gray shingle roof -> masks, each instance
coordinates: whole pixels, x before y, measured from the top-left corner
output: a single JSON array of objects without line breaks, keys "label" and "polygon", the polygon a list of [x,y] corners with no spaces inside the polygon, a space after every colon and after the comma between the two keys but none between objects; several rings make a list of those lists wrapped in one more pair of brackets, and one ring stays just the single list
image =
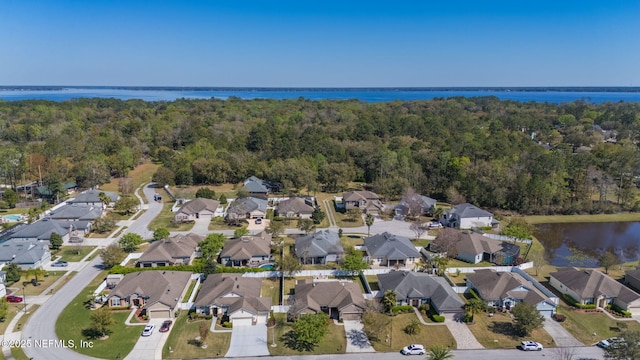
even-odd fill
[{"label": "gray shingle roof", "polygon": [[0,262],[8,263],[13,262],[19,264],[33,264],[39,261],[49,252],[48,243],[35,240],[21,240],[11,239],[0,244]]},{"label": "gray shingle roof", "polygon": [[419,258],[421,255],[415,247],[407,237],[400,236],[391,234],[385,231],[384,233],[375,235],[364,239],[364,244],[370,256],[379,257],[385,257],[390,260],[402,260],[410,257]]},{"label": "gray shingle roof", "polygon": [[397,294],[397,298],[405,300],[429,298],[431,302],[440,312],[445,311],[459,311],[465,303],[451,287],[444,278],[434,276],[424,273],[401,271],[391,271],[391,272],[377,275],[381,292],[383,293],[388,290],[392,290]]},{"label": "gray shingle roof", "polygon": [[46,240],[50,240],[51,233],[55,232],[63,237],[69,233],[69,230],[62,226],[63,222],[45,218],[41,220],[28,225],[22,228],[11,235],[10,238],[14,238]]},{"label": "gray shingle roof", "polygon": [[90,189],[92,190],[87,190],[66,201],[68,203],[97,203],[101,202],[99,195],[101,192],[108,196],[112,202],[118,201],[119,197],[116,193],[94,189]]},{"label": "gray shingle roof", "polygon": [[[429,197],[417,194],[414,194],[408,201],[415,201],[421,204],[422,210],[424,213],[436,205],[437,200],[433,199]],[[404,215],[408,215],[409,211],[409,206],[407,203],[407,199],[403,198],[398,204],[395,209],[399,212]]]},{"label": "gray shingle roof", "polygon": [[338,233],[328,230],[322,230],[315,233],[295,239],[295,252],[298,257],[324,257],[328,255],[341,255],[345,253],[339,238]]},{"label": "gray shingle roof", "polygon": [[265,181],[254,176],[250,177],[244,181],[244,188],[250,193],[261,193],[266,194],[270,191],[269,190],[268,182]]},{"label": "gray shingle roof", "polygon": [[561,269],[555,272],[549,274],[577,294],[583,299],[598,297],[602,295],[610,297],[618,298],[626,303],[632,302],[640,299],[640,295],[601,272],[597,270],[581,270],[569,267]]},{"label": "gray shingle roof", "polygon": [[467,203],[463,203],[465,204],[460,204],[455,206],[451,209],[446,212],[450,215],[457,214],[460,219],[467,218],[488,217],[492,217],[493,214],[485,210],[479,208],[474,205]]},{"label": "gray shingle roof", "polygon": [[314,207],[304,198],[298,197],[294,197],[282,201],[278,203],[277,209],[280,216],[287,216],[288,213],[301,214],[305,214],[310,215],[314,212]]},{"label": "gray shingle roof", "polygon": [[257,210],[266,213],[267,207],[267,200],[253,197],[245,197],[243,198],[239,198],[232,202],[227,211],[228,212],[240,214],[245,214]]},{"label": "gray shingle roof", "polygon": [[103,212],[103,207],[96,205],[92,205],[84,203],[75,203],[73,204],[65,205],[46,215],[50,218],[55,219],[59,219],[90,220],[94,220],[101,217]]},{"label": "gray shingle roof", "polygon": [[379,196],[377,194],[370,191],[360,190],[362,191],[353,191],[345,192],[343,195],[343,201],[351,201],[372,200],[380,200]]}]

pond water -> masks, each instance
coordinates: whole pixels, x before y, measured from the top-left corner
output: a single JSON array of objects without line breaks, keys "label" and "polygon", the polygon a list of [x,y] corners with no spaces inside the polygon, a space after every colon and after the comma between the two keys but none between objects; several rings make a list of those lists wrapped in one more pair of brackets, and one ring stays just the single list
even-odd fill
[{"label": "pond water", "polygon": [[609,248],[624,261],[633,261],[640,258],[640,222],[609,222],[607,223],[575,223],[541,224],[536,226],[535,235],[545,247],[545,255],[551,265],[562,266],[598,267],[597,258]]}]

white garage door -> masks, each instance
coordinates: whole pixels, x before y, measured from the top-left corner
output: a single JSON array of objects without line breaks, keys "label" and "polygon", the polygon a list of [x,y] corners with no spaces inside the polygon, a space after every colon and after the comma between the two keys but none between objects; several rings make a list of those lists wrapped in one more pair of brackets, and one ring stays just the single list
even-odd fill
[{"label": "white garage door", "polygon": [[158,310],[150,310],[149,313],[149,317],[153,319],[165,318],[170,319],[171,317],[171,311],[168,309],[162,309]]},{"label": "white garage door", "polygon": [[252,325],[252,318],[233,318],[232,322],[234,327],[237,326],[248,326]]},{"label": "white garage door", "polygon": [[628,310],[630,312],[634,315],[640,315],[640,307],[629,307]]}]

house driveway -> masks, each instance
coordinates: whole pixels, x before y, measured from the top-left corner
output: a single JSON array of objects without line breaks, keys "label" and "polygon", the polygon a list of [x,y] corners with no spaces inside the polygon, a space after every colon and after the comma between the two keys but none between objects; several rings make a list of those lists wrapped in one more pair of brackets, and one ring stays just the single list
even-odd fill
[{"label": "house driveway", "polygon": [[346,349],[346,353],[374,352],[376,351],[371,345],[367,336],[363,329],[363,325],[360,321],[350,320],[344,320],[343,323],[347,341]]},{"label": "house driveway", "polygon": [[557,322],[550,318],[546,318],[543,324],[545,331],[553,338],[555,342],[558,347],[581,346],[585,346],[580,342],[574,337],[561,325]]},{"label": "house driveway", "polygon": [[208,234],[209,232],[208,228],[211,220],[211,218],[203,217],[200,218],[195,220],[195,222],[191,232],[198,234]]},{"label": "house driveway", "polygon": [[445,314],[445,324],[449,330],[456,341],[458,350],[467,349],[482,349],[484,348],[477,340],[466,324],[457,321],[457,318],[461,316],[458,314]]},{"label": "house driveway", "polygon": [[225,356],[226,357],[241,357],[264,356],[269,356],[267,341],[267,328],[265,322],[258,322],[256,325],[244,324],[234,321],[232,329],[232,335],[229,348]]},{"label": "house driveway", "polygon": [[[162,359],[162,349],[166,341],[173,326],[171,327],[169,332],[163,333],[158,332],[163,321],[168,319],[160,319],[153,319],[149,320],[149,324],[155,325],[155,329],[151,335],[147,337],[140,336],[133,349],[125,358],[125,360],[154,359],[158,360]],[[145,326],[140,326],[140,332],[141,334]]]}]

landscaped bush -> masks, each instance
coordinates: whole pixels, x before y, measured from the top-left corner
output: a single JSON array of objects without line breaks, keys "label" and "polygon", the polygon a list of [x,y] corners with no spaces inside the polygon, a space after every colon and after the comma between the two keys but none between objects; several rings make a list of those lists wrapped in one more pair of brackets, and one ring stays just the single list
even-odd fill
[{"label": "landscaped bush", "polygon": [[213,316],[210,314],[200,314],[196,312],[193,311],[188,314],[189,320],[195,320],[204,319],[208,320],[212,319]]},{"label": "landscaped bush", "polygon": [[[445,321],[445,317],[440,315],[434,314],[430,316],[432,317],[431,318],[434,322],[441,323]],[[472,318],[473,320],[473,317]]]},{"label": "landscaped bush", "polygon": [[410,305],[398,305],[392,307],[392,312],[397,314],[398,313],[408,313],[413,311],[413,307]]},{"label": "landscaped bush", "polygon": [[630,318],[632,316],[631,312],[625,310],[614,304],[609,304],[611,305],[607,305],[606,309],[610,312],[620,317]]},{"label": "landscaped bush", "polygon": [[586,310],[592,310],[597,308],[598,307],[594,304],[577,304],[575,305],[581,309]]},{"label": "landscaped bush", "polygon": [[473,323],[474,319],[473,314],[469,313],[467,313],[462,319],[463,322],[466,323]]},{"label": "landscaped bush", "polygon": [[224,322],[222,325],[223,327],[228,328],[232,328],[232,323],[227,321],[228,322]]},{"label": "landscaped bush", "polygon": [[566,316],[557,313],[552,316],[552,317],[555,321],[560,322],[564,322],[566,320]]}]

